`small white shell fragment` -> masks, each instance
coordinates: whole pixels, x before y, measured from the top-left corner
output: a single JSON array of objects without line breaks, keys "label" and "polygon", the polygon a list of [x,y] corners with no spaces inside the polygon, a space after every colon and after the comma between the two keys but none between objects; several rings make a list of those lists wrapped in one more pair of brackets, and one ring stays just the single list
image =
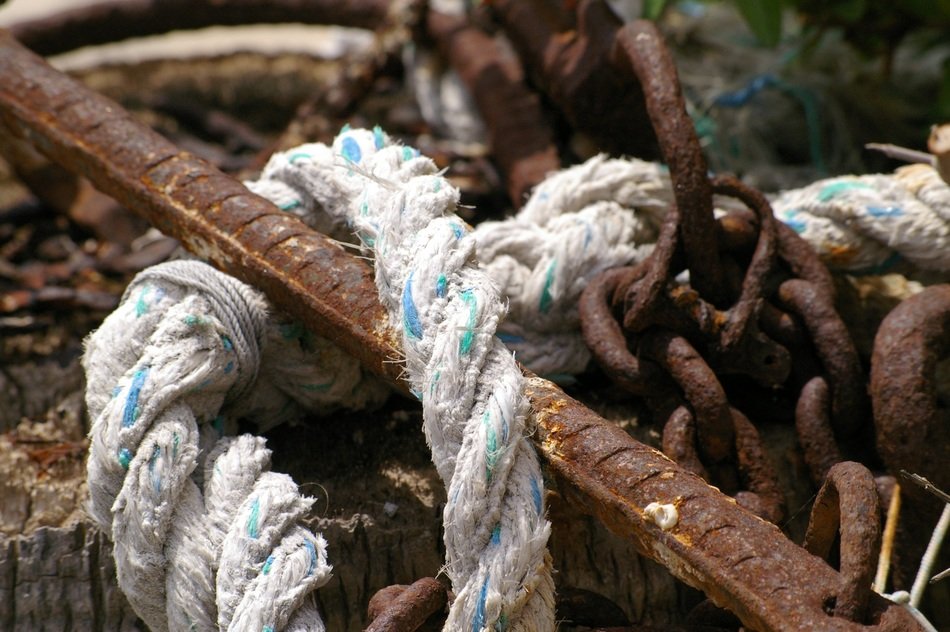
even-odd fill
[{"label": "small white shell fragment", "polygon": [[678,523],[679,516],[676,507],[672,504],[661,504],[653,501],[644,508],[644,514],[664,531],[671,529]]}]

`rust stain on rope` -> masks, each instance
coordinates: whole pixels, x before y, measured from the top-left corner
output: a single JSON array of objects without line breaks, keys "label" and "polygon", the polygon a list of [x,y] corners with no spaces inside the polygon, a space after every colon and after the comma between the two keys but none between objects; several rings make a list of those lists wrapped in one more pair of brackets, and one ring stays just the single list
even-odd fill
[{"label": "rust stain on rope", "polygon": [[[387,361],[396,353],[368,266],[204,162],[184,152],[137,123],[115,103],[97,95],[56,71],[14,41],[7,33],[0,33],[0,132],[30,142],[51,159],[73,172],[79,173],[225,271],[263,290],[274,303],[361,360],[366,367],[399,385],[400,365]],[[821,606],[836,593],[840,580],[838,573],[785,538],[778,528],[749,514],[700,479],[577,403],[548,381],[529,375],[528,392],[539,429],[535,437],[541,453],[563,482],[576,488],[588,499],[587,509],[685,582],[706,592],[713,600],[735,612],[747,626],[759,630],[921,630],[904,609],[872,594],[867,615],[877,625],[866,627],[827,615]],[[665,532],[643,516],[643,508],[651,502],[674,503],[680,515],[677,524]]]}]

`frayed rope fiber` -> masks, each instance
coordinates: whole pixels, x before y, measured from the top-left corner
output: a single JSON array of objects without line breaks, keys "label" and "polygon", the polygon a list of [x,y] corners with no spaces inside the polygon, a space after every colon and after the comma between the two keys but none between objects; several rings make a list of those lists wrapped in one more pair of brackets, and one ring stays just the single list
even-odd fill
[{"label": "frayed rope fiber", "polygon": [[294,482],[285,475],[269,472],[270,454],[260,437],[221,437],[233,420],[227,410],[235,406],[252,418],[259,412],[269,425],[281,417],[279,410],[313,408],[323,401],[358,408],[381,402],[388,390],[364,376],[355,361],[323,341],[315,340],[305,350],[289,323],[268,315],[267,304],[255,290],[197,261],[177,261],[156,266],[135,277],[118,309],[88,338],[83,362],[87,378],[87,406],[93,420],[88,471],[91,516],[113,539],[119,584],[136,613],[154,630],[324,630],[311,593],[330,578],[325,540],[301,525],[314,501],[300,495]]},{"label": "frayed rope fiber", "polygon": [[459,192],[443,178],[432,161],[411,148],[395,144],[378,128],[372,131],[344,129],[332,146],[306,145],[272,157],[259,181],[248,186],[288,209],[321,209],[355,232],[364,248],[375,256],[376,284],[394,328],[402,333],[407,382],[423,404],[424,429],[437,470],[449,490],[444,514],[445,568],[456,594],[445,630],[554,630],[554,595],[550,557],[545,548],[551,528],[544,516],[543,484],[538,459],[527,438],[527,401],[523,392],[524,379],[511,353],[495,335],[506,306],[496,285],[475,260],[475,240],[468,226],[455,215]]}]

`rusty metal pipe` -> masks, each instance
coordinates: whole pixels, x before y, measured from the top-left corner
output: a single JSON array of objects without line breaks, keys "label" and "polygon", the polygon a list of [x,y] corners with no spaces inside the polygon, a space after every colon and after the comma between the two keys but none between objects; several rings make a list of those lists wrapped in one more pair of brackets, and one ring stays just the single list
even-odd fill
[{"label": "rusty metal pipe", "polygon": [[[261,288],[273,302],[362,360],[367,368],[399,385],[400,365],[386,360],[395,356],[394,344],[367,265],[203,162],[179,150],[134,121],[116,104],[53,69],[3,31],[0,35],[0,133],[28,140],[52,160],[83,175],[168,233],[179,237],[188,248],[240,279]],[[538,431],[533,437],[543,458],[565,484],[573,486],[589,499],[587,507],[613,530],[631,539],[642,553],[665,565],[674,575],[736,613],[747,626],[759,630],[922,630],[903,608],[872,595],[869,612],[876,625],[869,628],[826,615],[821,604],[835,593],[841,579],[837,572],[784,537],[778,528],[758,519],[653,449],[641,444],[569,397],[548,381],[529,374],[527,389]],[[643,508],[651,501],[677,503],[680,518],[676,526],[665,532],[644,516]]]},{"label": "rusty metal pipe", "polygon": [[528,88],[521,65],[517,57],[500,45],[495,38],[482,30],[466,17],[448,15],[429,10],[426,19],[426,31],[436,42],[442,55],[448,60],[470,92],[487,126],[492,154],[504,173],[509,196],[516,208],[522,206],[531,190],[550,173],[560,169],[560,164],[551,129],[546,124],[539,97]]},{"label": "rusty metal pipe", "polygon": [[445,608],[448,598],[448,592],[445,586],[434,578],[428,577],[419,580],[408,586],[391,586],[378,591],[371,600],[368,608],[371,621],[370,625],[366,627],[365,632],[413,632],[423,625],[429,617]]}]

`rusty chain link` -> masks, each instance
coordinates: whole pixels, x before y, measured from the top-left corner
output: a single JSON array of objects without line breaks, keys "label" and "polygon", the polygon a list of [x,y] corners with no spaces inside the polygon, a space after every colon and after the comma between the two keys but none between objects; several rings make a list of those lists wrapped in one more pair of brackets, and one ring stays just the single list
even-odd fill
[{"label": "rusty chain link", "polygon": [[[818,482],[837,457],[837,442],[849,440],[868,425],[862,371],[853,342],[835,309],[832,279],[813,251],[790,230],[774,220],[769,203],[761,193],[730,176],[708,177],[696,134],[687,115],[671,58],[654,25],[635,21],[617,31],[611,59],[616,66],[630,69],[645,92],[646,105],[671,175],[675,200],[663,225],[654,251],[639,265],[606,272],[592,281],[580,303],[583,333],[595,358],[613,379],[635,394],[644,395],[656,418],[675,425],[664,433],[664,448],[726,490],[736,494],[771,520],[782,519],[782,493],[752,425],[731,404],[719,376],[741,375],[768,392],[778,387],[795,392],[810,384],[797,408],[805,459]],[[712,194],[736,198],[748,209],[715,220],[712,210]],[[823,398],[811,379],[821,378],[829,397]],[[683,270],[689,273],[688,285],[674,280]]]},{"label": "rusty chain link", "polygon": [[865,623],[867,605],[870,598],[881,538],[881,512],[877,486],[871,472],[859,463],[843,461],[830,468],[813,506],[803,546],[806,550],[824,559],[829,559],[836,538],[840,538],[839,547],[841,586],[832,606],[835,616]]}]

